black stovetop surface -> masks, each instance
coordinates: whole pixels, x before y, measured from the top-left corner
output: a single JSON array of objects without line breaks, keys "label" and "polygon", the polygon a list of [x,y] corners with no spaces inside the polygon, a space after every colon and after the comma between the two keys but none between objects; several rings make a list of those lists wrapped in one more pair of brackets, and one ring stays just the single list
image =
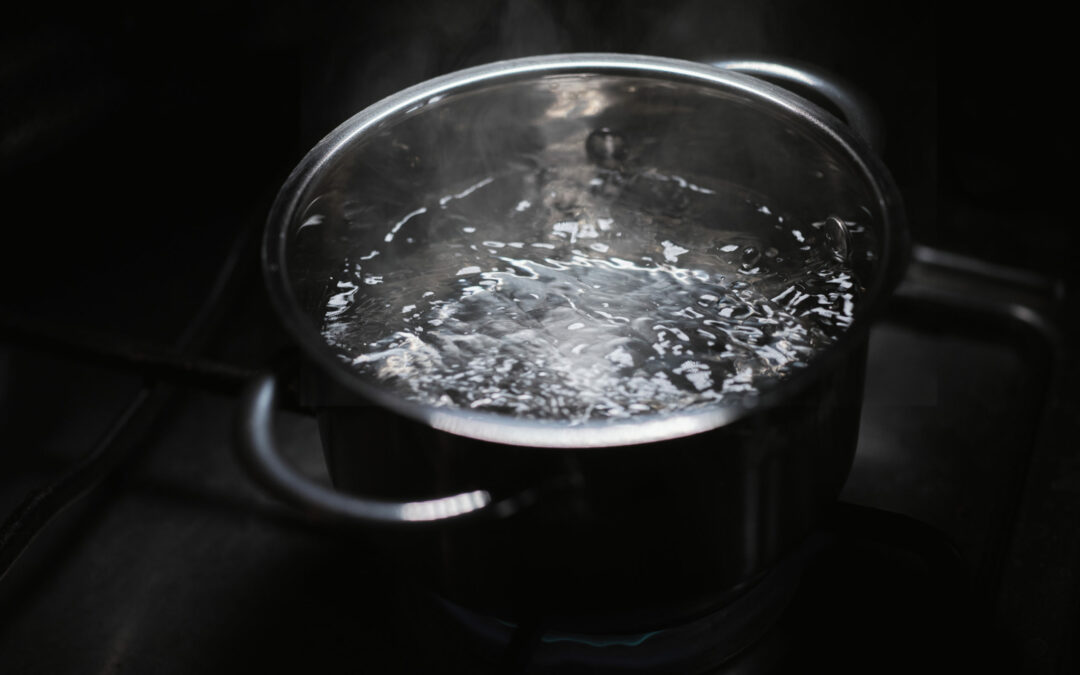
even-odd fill
[{"label": "black stovetop surface", "polygon": [[[482,654],[445,638],[442,627],[421,612],[409,613],[412,588],[362,535],[327,530],[261,495],[235,461],[229,441],[236,398],[159,383],[136,416],[125,460],[102,486],[63,513],[34,541],[0,585],[0,668],[5,672],[77,672],[86,668],[185,673],[294,667],[341,673],[377,663],[377,672],[410,672],[439,663],[469,663],[471,672],[515,672],[484,669]],[[963,321],[944,329],[932,321],[934,306],[927,300],[902,301],[872,335],[864,414],[856,462],[836,513],[824,529],[828,541],[815,557],[783,622],[782,648],[769,647],[800,671],[810,665],[907,669],[961,654],[994,664],[1017,663],[1026,655],[1016,620],[1030,598],[1008,598],[1023,591],[1029,562],[1016,547],[1025,530],[1016,527],[1033,456],[1046,451],[1037,436],[1046,407],[1046,344],[1029,335],[1012,342],[966,335]],[[63,471],[78,444],[74,427],[102,433],[142,387],[137,378],[17,347],[6,352],[11,392],[6,437],[27,439],[16,452],[5,455],[4,506],[11,510],[24,493]],[[324,474],[315,422],[300,413],[284,413],[278,430],[297,463],[313,475]],[[256,334],[274,326],[268,307],[255,301],[234,313],[215,354],[239,359]],[[49,425],[57,410],[66,411],[62,423]]]},{"label": "black stovetop surface", "polygon": [[[291,167],[322,134],[367,102],[431,75],[498,57],[549,51],[633,51],[687,57],[756,51],[800,58],[831,68],[863,88],[882,106],[889,140],[884,157],[902,189],[920,247],[908,278],[871,340],[863,421],[853,472],[798,591],[777,628],[723,672],[974,670],[1070,673],[1077,634],[1080,460],[1073,443],[1080,407],[1063,385],[1078,373],[1073,327],[1060,318],[1077,309],[1066,229],[1039,200],[1018,200],[1012,192],[1045,177],[1032,162],[1013,167],[1014,146],[979,144],[989,126],[1018,115],[1011,107],[989,120],[982,80],[959,88],[936,53],[938,19],[926,8],[873,12],[853,3],[638,3],[634,5],[478,0],[457,11],[426,3],[370,12],[331,4],[304,11],[284,3],[197,9],[165,16],[134,10],[49,16],[29,8],[1,30],[1,170],[8,196],[0,294],[5,322],[0,348],[0,514],[9,535],[42,487],[61,485],[96,448],[113,458],[97,485],[44,526],[12,563],[13,539],[0,542],[0,562],[12,564],[0,581],[0,673],[313,671],[318,672],[529,672],[549,659],[542,637],[492,660],[425,612],[415,590],[362,534],[343,536],[264,496],[236,463],[230,443],[235,394],[155,380],[75,353],[72,343],[140,341],[252,370],[288,362],[290,350],[261,290],[254,244],[270,200]],[[325,478],[313,419],[283,411],[278,432],[298,465]]]}]

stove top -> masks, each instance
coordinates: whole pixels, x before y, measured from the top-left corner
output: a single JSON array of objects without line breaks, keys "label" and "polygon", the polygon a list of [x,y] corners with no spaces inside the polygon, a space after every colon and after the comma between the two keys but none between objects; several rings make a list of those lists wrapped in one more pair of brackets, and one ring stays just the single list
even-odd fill
[{"label": "stove top", "polygon": [[[477,639],[380,558],[380,550],[362,535],[330,530],[264,497],[235,463],[229,441],[236,397],[166,384],[147,385],[136,377],[19,347],[7,349],[8,374],[19,390],[7,429],[38,430],[32,452],[9,453],[4,494],[10,512],[22,492],[69,468],[64,452],[76,443],[63,426],[47,434],[31,411],[66,407],[56,396],[56,383],[64,380],[64,399],[96,402],[80,427],[101,426],[101,440],[122,456],[100,487],[59,515],[18,559],[0,586],[6,620],[0,634],[0,661],[8,672],[72,672],[88,665],[179,673],[290,666],[332,672],[377,663],[384,672],[410,672],[452,661],[471,664],[470,672],[519,672],[506,664],[521,664],[520,672],[605,672],[596,664],[643,667],[652,661],[703,664],[717,672],[800,672],[809,664],[861,667],[886,655],[898,671],[952,657],[1019,664],[1025,646],[1016,642],[1013,608],[1024,607],[1017,537],[1026,534],[1025,497],[1052,449],[1043,443],[1055,337],[1025,319],[923,294],[943,286],[904,285],[891,314],[872,334],[863,422],[856,459],[841,502],[818,537],[807,567],[780,612],[781,620],[734,662],[713,663],[699,653],[710,631],[699,627],[684,651],[654,653],[657,635],[575,636],[536,629],[524,647],[509,625],[495,638]],[[268,306],[254,302],[231,314],[209,353],[240,359],[256,334],[274,330]],[[300,468],[325,479],[315,422],[301,413],[284,413],[279,433]],[[269,361],[277,340],[263,340]]]},{"label": "stove top", "polygon": [[[298,670],[326,672],[804,672],[817,667],[860,672],[956,671],[1069,672],[1075,665],[1080,464],[1072,445],[1080,407],[1064,385],[1079,373],[1070,313],[1075,274],[1063,261],[1061,229],[995,195],[1000,173],[980,173],[969,146],[937,144],[934,15],[925,11],[878,18],[840,3],[813,12],[799,3],[642,3],[617,14],[612,4],[477,1],[460,14],[438,5],[363,13],[330,5],[305,13],[281,3],[198,11],[166,21],[136,11],[61,19],[33,15],[1,35],[0,88],[14,104],[3,114],[0,174],[9,190],[13,230],[0,267],[0,635],[0,672],[108,672],[203,673]],[[674,56],[762,51],[805,59],[841,73],[883,104],[888,140],[885,157],[904,193],[918,246],[909,275],[871,338],[863,416],[856,459],[840,502],[804,552],[807,567],[750,604],[776,609],[754,639],[730,649],[730,616],[700,615],[641,634],[574,634],[465,615],[412,585],[362,532],[345,535],[265,496],[236,463],[231,442],[238,382],[262,368],[288,369],[295,355],[262,294],[255,246],[270,200],[292,165],[326,130],[367,103],[426,76],[502,56],[573,50],[637,51]],[[315,420],[299,409],[281,413],[278,434],[297,467],[326,481]]]}]

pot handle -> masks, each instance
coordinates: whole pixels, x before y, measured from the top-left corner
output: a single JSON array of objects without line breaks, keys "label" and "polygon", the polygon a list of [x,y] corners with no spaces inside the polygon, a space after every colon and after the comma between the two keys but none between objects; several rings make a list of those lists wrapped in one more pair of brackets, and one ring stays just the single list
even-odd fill
[{"label": "pot handle", "polygon": [[[815,96],[826,101],[839,112],[842,120],[879,155],[884,148],[884,135],[879,115],[871,102],[855,88],[833,74],[818,67],[792,60],[764,60],[752,58],[731,58],[708,61],[710,65],[756,77],[781,86],[796,94],[813,100]],[[804,96],[809,91],[812,96]]]},{"label": "pot handle", "polygon": [[412,525],[450,521],[481,514],[508,515],[515,510],[510,502],[493,502],[488,491],[478,490],[424,501],[398,502],[374,500],[341,493],[301,474],[284,459],[273,435],[273,417],[277,396],[278,382],[274,374],[256,376],[248,386],[242,398],[237,430],[237,447],[241,460],[260,482],[275,495],[310,512],[333,519],[388,525]]}]

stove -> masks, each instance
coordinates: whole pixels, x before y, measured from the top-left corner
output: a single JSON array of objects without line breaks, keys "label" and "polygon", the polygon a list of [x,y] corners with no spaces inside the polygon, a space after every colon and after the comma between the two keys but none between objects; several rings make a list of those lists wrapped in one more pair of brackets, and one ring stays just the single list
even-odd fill
[{"label": "stove", "polygon": [[[951,88],[939,111],[935,16],[918,7],[893,15],[841,3],[590,3],[476,0],[363,11],[331,4],[304,11],[284,3],[197,9],[164,18],[136,10],[56,17],[26,14],[0,31],[0,90],[11,104],[1,115],[0,169],[8,195],[10,231],[0,264],[0,673],[108,672],[209,673],[244,671],[539,673],[558,672],[792,673],[814,670],[889,672],[978,670],[1015,673],[1071,672],[1076,666],[1080,465],[1073,443],[1080,407],[1066,385],[1080,372],[1075,351],[1075,271],[1066,261],[1066,227],[1003,189],[1020,171],[972,139],[983,129],[965,115],[985,102],[976,86]],[[369,534],[332,528],[266,496],[237,464],[231,442],[240,386],[262,369],[292,372],[297,357],[261,290],[256,247],[269,203],[292,166],[327,130],[368,103],[426,77],[497,58],[549,51],[639,51],[686,58],[755,52],[802,59],[838,72],[880,104],[886,131],[885,160],[903,191],[916,243],[909,273],[871,337],[862,423],[855,462],[838,504],[794,559],[725,605],[690,616],[664,617],[649,631],[567,631],[536,620],[519,624],[473,613],[426,592],[392,564]],[[315,420],[298,405],[285,406],[276,431],[296,466],[326,481]]]}]

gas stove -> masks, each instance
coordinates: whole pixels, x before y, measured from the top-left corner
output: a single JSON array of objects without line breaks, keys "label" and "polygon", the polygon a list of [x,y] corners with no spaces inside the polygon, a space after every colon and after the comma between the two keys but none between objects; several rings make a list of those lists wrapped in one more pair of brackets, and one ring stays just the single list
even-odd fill
[{"label": "gas stove", "polygon": [[[36,15],[4,34],[0,87],[15,104],[4,114],[3,177],[13,199],[11,245],[5,247],[0,358],[0,672],[104,672],[209,673],[244,671],[541,673],[554,672],[791,673],[820,668],[864,672],[958,671],[1068,672],[1075,667],[1078,461],[1070,444],[1080,409],[1063,386],[1078,372],[1074,330],[1067,322],[1075,278],[1059,252],[1063,231],[999,195],[1000,174],[964,141],[938,150],[933,16],[928,12],[882,17],[837,4],[811,11],[797,3],[644,3],[622,6],[488,1],[454,11],[434,3],[371,13],[327,4],[307,13],[283,4],[201,11],[164,20],[134,11],[53,19]],[[780,568],[728,604],[686,616],[657,618],[653,631],[568,630],[536,620],[520,624],[470,612],[429,593],[389,562],[369,533],[332,528],[264,495],[237,463],[231,441],[240,385],[262,369],[290,372],[296,356],[262,293],[256,246],[271,198],[299,156],[338,121],[385,94],[440,72],[525,52],[641,51],[686,58],[727,53],[779,53],[834,69],[880,103],[888,139],[884,157],[903,191],[916,243],[906,279],[871,336],[862,422],[855,461],[839,503],[790,568]],[[297,405],[281,412],[277,434],[297,467],[327,481],[315,420]],[[978,100],[959,93],[956,110]]]}]

